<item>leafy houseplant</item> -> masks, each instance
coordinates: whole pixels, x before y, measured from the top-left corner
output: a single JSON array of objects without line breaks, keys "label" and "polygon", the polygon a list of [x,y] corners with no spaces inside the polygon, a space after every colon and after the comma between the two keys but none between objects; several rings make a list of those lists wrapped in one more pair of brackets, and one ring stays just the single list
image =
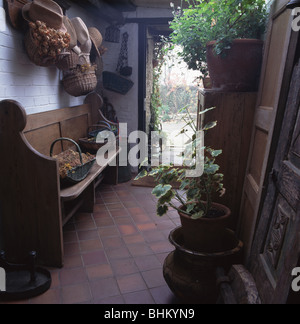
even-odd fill
[{"label": "leafy houseplant", "polygon": [[[186,125],[180,133],[185,133],[189,125],[193,130],[193,135],[185,152],[185,157],[184,161],[189,161],[189,163],[184,163],[183,167],[177,168],[171,164],[167,165],[163,164],[154,168],[150,171],[144,170],[137,176],[136,180],[148,176],[153,177],[157,185],[153,190],[153,195],[158,199],[157,208],[157,215],[164,216],[170,208],[177,210],[181,218],[186,246],[196,251],[215,252],[222,249],[222,242],[223,232],[231,212],[227,207],[219,205],[213,203],[213,198],[215,194],[224,195],[225,191],[223,184],[223,174],[219,173],[219,166],[216,162],[216,158],[223,152],[220,150],[214,150],[208,147],[204,147],[197,134],[197,129],[188,112],[184,118]],[[200,150],[204,150],[204,169],[203,174],[199,177],[189,177],[187,172],[196,168],[196,165],[190,166],[190,162],[195,160]],[[203,127],[201,131],[206,132],[216,126],[218,122],[211,122]],[[206,113],[209,109],[200,114]]]},{"label": "leafy houseplant", "polygon": [[[209,69],[210,61],[207,57],[208,47],[209,42],[214,41],[213,46],[213,54],[220,59],[225,59],[230,55],[230,51],[234,46],[235,39],[261,39],[265,31],[268,11],[265,0],[183,0],[190,4],[187,9],[180,9],[174,12],[174,20],[169,24],[173,31],[169,39],[173,44],[180,45],[182,49],[180,55],[188,65],[190,69],[196,70],[200,70],[203,78],[210,74]],[[257,55],[262,56],[262,41]],[[251,56],[255,55],[252,49]],[[242,56],[245,62],[245,55]]]}]

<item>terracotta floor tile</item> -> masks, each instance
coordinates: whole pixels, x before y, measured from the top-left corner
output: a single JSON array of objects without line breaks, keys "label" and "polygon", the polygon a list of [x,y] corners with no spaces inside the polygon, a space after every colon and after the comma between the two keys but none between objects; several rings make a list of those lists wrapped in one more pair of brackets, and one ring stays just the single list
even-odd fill
[{"label": "terracotta floor tile", "polygon": [[163,286],[166,284],[165,280],[163,276],[163,271],[160,267],[159,269],[155,269],[143,272],[142,271],[142,275],[149,289],[150,288],[154,288],[158,287]]},{"label": "terracotta floor tile", "polygon": [[118,203],[121,203],[120,199],[117,197],[114,197],[110,198],[104,198],[105,203],[106,205]]},{"label": "terracotta floor tile", "polygon": [[114,222],[112,218],[110,217],[105,217],[101,218],[97,218],[95,219],[95,223],[97,227],[103,227],[114,226]]},{"label": "terracotta floor tile", "polygon": [[51,273],[51,277],[52,281],[51,285],[51,289],[58,288],[60,287],[60,270],[52,270]]},{"label": "terracotta floor tile", "polygon": [[107,199],[116,198],[118,198],[117,194],[112,190],[108,192],[101,192],[101,196],[104,201],[105,203]]},{"label": "terracotta floor tile", "polygon": [[107,250],[113,249],[120,248],[124,246],[124,244],[121,238],[119,237],[103,237],[102,240],[104,249]]},{"label": "terracotta floor tile", "polygon": [[64,252],[65,256],[75,255],[80,253],[79,243],[77,242],[73,243],[65,243],[64,246]]},{"label": "terracotta floor tile", "polygon": [[127,210],[125,209],[120,209],[118,210],[111,210],[110,213],[113,218],[120,217],[127,217],[129,214]]},{"label": "terracotta floor tile", "polygon": [[107,211],[106,209],[101,211],[95,212],[94,212],[93,216],[95,220],[105,218],[110,218],[110,214],[109,211]]},{"label": "terracotta floor tile", "polygon": [[150,230],[152,231],[147,231],[143,232],[143,236],[144,236],[146,242],[148,243],[152,243],[161,241],[165,241],[166,239],[165,235],[161,232],[156,230]]},{"label": "terracotta floor tile", "polygon": [[120,248],[110,249],[108,253],[108,258],[111,260],[121,259],[125,259],[131,257],[131,256],[127,248],[125,247],[118,247]]},{"label": "terracotta floor tile", "polygon": [[90,291],[90,289],[88,283],[83,283],[75,285],[62,287],[61,291],[62,301],[63,304],[78,304],[87,302],[91,302],[92,298]]},{"label": "terracotta floor tile", "polygon": [[126,245],[128,245],[138,243],[144,243],[145,241],[142,235],[140,234],[134,234],[132,235],[123,237],[123,239]]},{"label": "terracotta floor tile", "polygon": [[154,253],[161,253],[170,252],[174,250],[174,247],[167,241],[159,241],[161,242],[157,242],[151,243],[149,244]]},{"label": "terracotta floor tile", "polygon": [[169,220],[162,220],[164,221],[157,222],[157,229],[160,230],[168,230],[169,232],[175,228],[176,227],[173,221]]},{"label": "terracotta floor tile", "polygon": [[96,196],[96,204],[99,205],[104,205],[104,203],[103,199]]},{"label": "terracotta floor tile", "polygon": [[158,268],[161,269],[161,263],[155,255],[146,255],[148,256],[143,256],[135,257],[135,260],[136,264],[140,271],[146,271],[156,269]]},{"label": "terracotta floor tile", "polygon": [[121,305],[125,304],[123,297],[119,295],[119,296],[108,297],[103,299],[101,299],[97,301],[95,301],[95,305],[96,304],[102,305],[100,304],[107,305]]},{"label": "terracotta floor tile", "polygon": [[90,240],[82,241],[80,243],[80,250],[83,252],[94,251],[102,249],[103,247],[101,242],[100,239],[94,239]]},{"label": "terracotta floor tile", "polygon": [[51,289],[44,293],[44,294],[34,298],[30,300],[30,304],[45,305],[55,304],[59,304],[61,303],[61,299],[60,290],[58,289]]},{"label": "terracotta floor tile", "polygon": [[114,305],[123,304],[174,304],[176,300],[164,280],[162,272],[164,260],[174,248],[169,242],[168,238],[170,231],[180,224],[180,220],[176,212],[171,211],[163,218],[159,218],[156,214],[156,201],[151,193],[152,188],[135,187],[127,183],[116,186],[102,185],[96,193],[96,203],[93,214],[87,213],[79,213],[72,218],[64,228],[65,266],[61,269],[51,269],[52,279],[52,287],[47,293],[37,298],[22,303],[61,304],[110,304]]},{"label": "terracotta floor tile", "polygon": [[114,220],[115,224],[118,225],[134,225],[133,219],[129,216],[123,216],[119,217],[115,217]]},{"label": "terracotta floor tile", "polygon": [[143,210],[141,207],[131,207],[127,209],[129,210],[127,211],[129,211],[131,215],[138,215],[143,214],[141,215],[145,214],[144,208]]},{"label": "terracotta floor tile", "polygon": [[102,265],[98,265],[86,267],[86,272],[89,279],[91,281],[104,278],[113,277],[113,272],[110,265],[108,264],[104,264]]},{"label": "terracotta floor tile", "polygon": [[95,239],[99,237],[99,234],[97,230],[95,228],[94,230],[90,230],[80,231],[77,232],[78,234],[79,241],[89,240],[91,239]]},{"label": "terracotta floor tile", "polygon": [[145,213],[141,214],[135,215],[132,215],[132,218],[136,224],[142,224],[149,223],[153,220]]},{"label": "terracotta floor tile", "polygon": [[106,211],[107,213],[107,209],[106,206],[100,204],[96,204],[94,207],[94,214],[101,213]]},{"label": "terracotta floor tile", "polygon": [[141,291],[125,294],[123,295],[126,304],[136,305],[140,305],[155,304],[154,300],[148,290],[143,290],[145,291]]},{"label": "terracotta floor tile", "polygon": [[121,293],[124,294],[139,291],[147,289],[147,287],[142,277],[139,273],[135,273],[137,274],[134,274],[118,278],[117,279],[117,280]]},{"label": "terracotta floor tile", "polygon": [[110,261],[114,274],[119,277],[120,276],[133,274],[139,272],[138,266],[137,268],[134,258],[127,258],[125,259],[118,259],[112,260]]},{"label": "terracotta floor tile", "polygon": [[123,234],[123,236],[132,235],[138,233],[138,232],[137,228],[133,225],[118,225],[119,230],[122,236]]},{"label": "terracotta floor tile", "polygon": [[120,203],[114,203],[110,204],[106,205],[106,206],[109,211],[118,210],[124,210],[124,206]]},{"label": "terracotta floor tile", "polygon": [[140,243],[138,244],[127,245],[128,248],[130,252],[133,257],[142,256],[152,255],[153,253],[153,252],[146,243]]},{"label": "terracotta floor tile", "polygon": [[77,231],[88,230],[96,229],[97,228],[95,223],[94,220],[89,220],[91,221],[77,222],[75,224]]},{"label": "terracotta floor tile", "polygon": [[106,278],[93,282],[90,286],[93,298],[96,301],[109,297],[118,296],[120,296],[120,293],[117,282],[114,278]]},{"label": "terracotta floor tile", "polygon": [[165,253],[155,254],[157,258],[163,266],[163,263],[164,265],[165,260],[168,256],[170,253],[168,252]]},{"label": "terracotta floor tile", "polygon": [[159,287],[150,289],[150,292],[156,304],[163,305],[180,304],[179,302],[171,291],[167,285]]},{"label": "terracotta floor tile", "polygon": [[71,268],[82,267],[83,265],[82,259],[81,255],[73,255],[71,256],[65,256],[64,264],[64,268]]},{"label": "terracotta floor tile", "polygon": [[118,226],[109,226],[111,227],[99,228],[98,230],[100,237],[100,238],[105,237],[120,236],[120,233],[117,227]]},{"label": "terracotta floor tile", "polygon": [[123,198],[125,200],[122,200],[122,198],[121,199],[123,203],[123,205],[127,208],[139,207],[139,206],[136,200],[129,200],[125,198]]},{"label": "terracotta floor tile", "polygon": [[157,228],[156,224],[154,223],[147,223],[145,224],[137,224],[138,229],[141,231],[147,231],[156,230]]},{"label": "terracotta floor tile", "polygon": [[86,272],[84,268],[77,268],[75,269],[63,269],[60,273],[60,281],[62,286],[72,285],[82,283],[87,281],[87,277]]},{"label": "terracotta floor tile", "polygon": [[129,198],[127,197],[132,197],[132,195],[129,191],[125,190],[119,190],[118,189],[117,194],[119,197],[124,197]]},{"label": "terracotta floor tile", "polygon": [[93,251],[95,252],[91,252],[83,254],[82,255],[83,261],[85,266],[91,265],[102,264],[107,264],[108,262],[105,253],[102,251]]}]

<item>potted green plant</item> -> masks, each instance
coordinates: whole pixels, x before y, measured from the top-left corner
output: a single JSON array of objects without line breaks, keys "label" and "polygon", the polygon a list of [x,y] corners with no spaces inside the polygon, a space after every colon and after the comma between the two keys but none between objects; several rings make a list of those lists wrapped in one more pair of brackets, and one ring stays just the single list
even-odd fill
[{"label": "potted green plant", "polygon": [[[220,167],[216,162],[216,158],[223,152],[220,150],[215,150],[209,147],[204,147],[200,136],[200,132],[206,132],[216,126],[218,122],[211,122],[206,125],[198,132],[194,120],[188,117],[192,116],[188,113],[184,118],[186,125],[180,133],[185,133],[190,126],[193,131],[192,137],[186,148],[183,167],[176,167],[172,164],[163,164],[153,168],[148,172],[145,168],[136,178],[136,180],[148,176],[153,177],[157,185],[153,190],[153,195],[158,199],[157,206],[157,215],[164,216],[170,208],[177,210],[180,216],[181,220],[185,246],[194,251],[212,253],[222,251],[224,247],[224,235],[231,213],[227,207],[213,202],[214,194],[224,195],[225,191],[223,184],[223,175],[219,171]],[[189,177],[188,172],[196,169],[195,161],[201,150],[204,157],[203,175],[195,177]]]},{"label": "potted green plant", "polygon": [[171,33],[170,40],[173,44],[180,45],[182,49],[180,54],[191,70],[199,70],[203,79],[209,75],[211,79],[213,88],[220,88],[226,91],[256,91],[261,70],[263,43],[261,39],[265,32],[268,14],[267,6],[265,0],[191,0],[183,0],[190,4],[188,8],[184,9],[179,9],[174,11],[174,20],[170,23]]},{"label": "potted green plant", "polygon": [[[182,226],[175,229],[170,233],[169,239],[175,250],[168,255],[164,262],[163,271],[164,277],[168,285],[178,299],[190,304],[205,303],[215,303],[218,295],[215,273],[217,267],[222,267],[228,271],[232,264],[241,262],[240,258],[243,246],[242,242],[237,239],[233,231],[227,228],[231,212],[227,207],[213,202],[215,195],[224,195],[223,177],[215,160],[222,154],[222,150],[216,150],[204,146],[202,134],[217,126],[217,122],[211,122],[207,124],[199,131],[189,113],[183,119],[187,122],[181,133],[186,133],[188,128],[193,128],[192,136],[186,146],[183,167],[176,167],[172,164],[161,164],[160,166],[142,170],[136,179],[149,176],[154,178],[156,185],[152,193],[157,199],[157,216],[164,216],[171,209],[177,210],[180,216]],[[204,158],[202,169],[198,164],[192,163],[198,160],[199,156]],[[187,172],[201,170],[202,172],[196,172],[195,177]],[[205,114],[209,109],[200,113]]]}]

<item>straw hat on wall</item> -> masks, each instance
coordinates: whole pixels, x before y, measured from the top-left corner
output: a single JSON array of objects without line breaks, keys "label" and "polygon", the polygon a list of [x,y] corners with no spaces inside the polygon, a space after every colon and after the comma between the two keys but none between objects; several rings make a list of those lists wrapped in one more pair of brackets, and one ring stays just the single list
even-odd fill
[{"label": "straw hat on wall", "polygon": [[24,6],[22,10],[22,14],[25,20],[29,22],[33,22],[40,21],[46,23],[47,27],[55,29],[64,32],[68,32],[63,22],[63,12],[61,7],[55,2],[51,0],[35,0],[32,2],[28,3]]}]

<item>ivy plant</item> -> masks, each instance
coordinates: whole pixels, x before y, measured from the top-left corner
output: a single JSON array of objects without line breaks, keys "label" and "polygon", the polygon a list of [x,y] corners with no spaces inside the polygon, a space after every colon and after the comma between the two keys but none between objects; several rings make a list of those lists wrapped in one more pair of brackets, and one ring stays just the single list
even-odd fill
[{"label": "ivy plant", "polygon": [[248,38],[261,39],[265,31],[268,14],[268,10],[265,0],[182,0],[188,3],[188,8],[183,9],[181,8],[174,9],[174,20],[169,24],[172,31],[170,38],[171,43],[181,46],[182,49],[180,55],[188,65],[190,69],[196,70],[200,70],[203,76],[207,76],[206,49],[207,43],[211,41],[216,41],[215,52],[218,55],[226,56],[227,50],[231,48],[232,42],[235,39]]},{"label": "ivy plant", "polygon": [[[197,128],[189,112],[183,118],[186,124],[180,133],[187,133],[187,125],[193,129],[193,134],[189,142],[187,143],[188,147],[185,151],[185,157],[184,161],[188,161],[188,163],[184,163],[183,167],[176,167],[172,164],[162,164],[149,170],[145,169],[141,171],[136,180],[149,176],[154,178],[157,185],[151,193],[158,199],[157,208],[157,215],[164,216],[170,208],[176,209],[178,211],[189,216],[193,219],[197,219],[208,216],[212,208],[213,198],[215,194],[224,195],[225,191],[223,184],[223,174],[219,172],[220,168],[216,161],[217,157],[222,154],[222,150],[215,150],[209,147],[202,147],[203,143],[199,140]],[[189,177],[187,172],[196,169],[196,163],[189,163],[196,160],[198,150],[204,150],[204,173],[199,177]],[[215,127],[218,122],[210,122],[199,131],[206,132]],[[200,114],[206,113],[209,109]]]}]

